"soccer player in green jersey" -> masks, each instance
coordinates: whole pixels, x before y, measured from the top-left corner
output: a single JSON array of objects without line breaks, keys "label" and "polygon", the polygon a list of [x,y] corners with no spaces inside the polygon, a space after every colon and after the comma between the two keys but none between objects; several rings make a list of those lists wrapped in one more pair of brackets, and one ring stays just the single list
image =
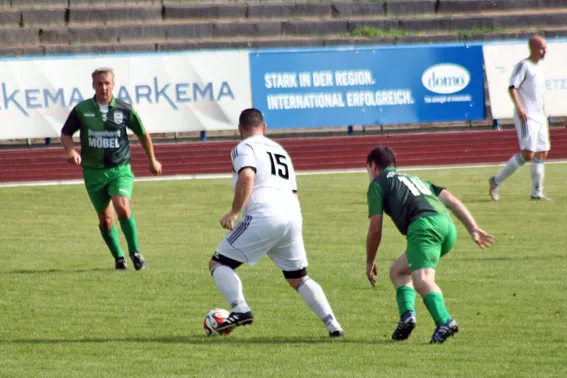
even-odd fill
[{"label": "soccer player in green jersey", "polygon": [[407,250],[390,266],[390,278],[396,290],[396,298],[400,315],[400,321],[392,336],[393,340],[404,340],[409,337],[416,324],[414,304],[417,291],[423,298],[425,305],[437,325],[430,343],[442,343],[459,329],[456,321],[452,319],[445,306],[441,290],[435,282],[435,271],[440,259],[453,248],[457,237],[455,225],[449,214],[448,209],[463,223],[477,245],[481,248],[489,247],[494,241],[494,237],[478,227],[473,217],[462,203],[445,189],[397,171],[395,153],[387,147],[377,147],[371,151],[367,157],[367,171],[371,181],[367,192],[369,211],[369,226],[366,243],[366,276],[373,287],[377,273],[375,259],[382,235],[383,213],[389,215],[398,229],[407,239]]},{"label": "soccer player in green jersey", "polygon": [[[130,208],[134,178],[130,165],[130,152],[127,129],[133,130],[147,154],[150,171],[155,175],[160,175],[162,171],[161,164],[156,160],[150,135],[145,129],[138,115],[132,106],[113,97],[114,74],[111,68],[99,68],[92,73],[93,86],[95,96],[76,105],[69,115],[61,131],[61,140],[66,152],[69,164],[82,165],[85,185],[91,201],[98,215],[100,233],[115,260],[115,268],[121,270],[127,269],[127,264],[120,246],[118,234],[115,225],[114,207],[127,242],[130,257],[136,270],[142,269],[147,265],[139,250],[135,218]],[[79,129],[81,150],[80,155],[74,147],[72,136]]]}]

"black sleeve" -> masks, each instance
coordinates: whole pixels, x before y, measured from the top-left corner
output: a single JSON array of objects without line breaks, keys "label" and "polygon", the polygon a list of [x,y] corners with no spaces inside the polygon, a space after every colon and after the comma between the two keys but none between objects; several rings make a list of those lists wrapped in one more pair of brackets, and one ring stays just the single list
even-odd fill
[{"label": "black sleeve", "polygon": [[76,131],[80,129],[80,120],[76,111],[76,108],[73,108],[68,117],[61,131],[62,136],[63,135],[72,136]]},{"label": "black sleeve", "polygon": [[431,188],[433,192],[436,196],[439,196],[444,189],[445,191],[445,188],[441,187],[439,187],[431,183]]}]

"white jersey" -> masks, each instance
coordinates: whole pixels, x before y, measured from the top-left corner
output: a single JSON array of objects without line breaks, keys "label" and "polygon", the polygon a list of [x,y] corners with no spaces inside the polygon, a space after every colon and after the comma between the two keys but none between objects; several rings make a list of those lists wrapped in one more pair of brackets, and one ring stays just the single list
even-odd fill
[{"label": "white jersey", "polygon": [[522,107],[528,118],[542,124],[547,124],[547,118],[544,111],[545,75],[541,64],[534,63],[529,59],[524,59],[518,63],[514,68],[513,73],[510,79],[510,87],[516,88],[519,93],[519,99]]},{"label": "white jersey", "polygon": [[269,216],[286,215],[300,216],[300,206],[295,194],[297,190],[296,178],[291,158],[283,147],[276,142],[262,135],[256,135],[248,138],[239,143],[232,151],[231,155],[233,168],[233,188],[235,188],[240,171],[245,168],[252,168],[255,172],[253,192],[243,208],[243,215]]}]

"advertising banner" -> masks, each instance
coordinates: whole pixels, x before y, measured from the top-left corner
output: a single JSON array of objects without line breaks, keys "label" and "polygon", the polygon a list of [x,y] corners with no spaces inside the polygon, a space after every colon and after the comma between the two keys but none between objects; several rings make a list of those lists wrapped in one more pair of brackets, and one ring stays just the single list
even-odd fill
[{"label": "advertising banner", "polygon": [[134,105],[149,133],[236,129],[240,110],[251,106],[250,73],[248,52],[215,52],[209,53],[195,53],[112,55],[92,57],[64,57],[19,59],[13,58],[0,60],[0,139],[57,137],[71,109],[79,102],[94,96],[91,74],[98,67],[111,67],[115,73],[114,97]]},{"label": "advertising banner", "polygon": [[481,46],[442,45],[374,48],[324,49],[281,51],[259,51],[250,54],[253,105],[263,111],[269,128],[297,128],[333,126],[413,123],[470,120],[479,120],[485,117],[484,77]]},{"label": "advertising banner", "polygon": [[[513,118],[513,104],[508,92],[511,75],[516,64],[530,55],[527,42],[523,41],[518,43],[504,44],[491,44],[483,46],[485,64],[492,115],[494,119]],[[567,73],[565,69],[567,60],[567,42],[548,42],[546,57],[538,64],[542,64],[545,75],[545,110],[548,116],[567,116]]]}]

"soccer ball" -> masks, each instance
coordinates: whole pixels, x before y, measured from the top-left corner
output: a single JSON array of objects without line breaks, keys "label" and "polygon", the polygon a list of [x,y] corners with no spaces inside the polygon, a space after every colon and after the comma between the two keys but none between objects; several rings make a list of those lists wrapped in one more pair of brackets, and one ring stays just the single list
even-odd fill
[{"label": "soccer ball", "polygon": [[228,318],[230,314],[227,310],[220,308],[216,308],[209,311],[205,316],[203,326],[206,336],[214,336],[222,334],[229,335],[231,331],[225,332],[223,331],[219,332],[216,330],[217,326],[223,322]]}]

